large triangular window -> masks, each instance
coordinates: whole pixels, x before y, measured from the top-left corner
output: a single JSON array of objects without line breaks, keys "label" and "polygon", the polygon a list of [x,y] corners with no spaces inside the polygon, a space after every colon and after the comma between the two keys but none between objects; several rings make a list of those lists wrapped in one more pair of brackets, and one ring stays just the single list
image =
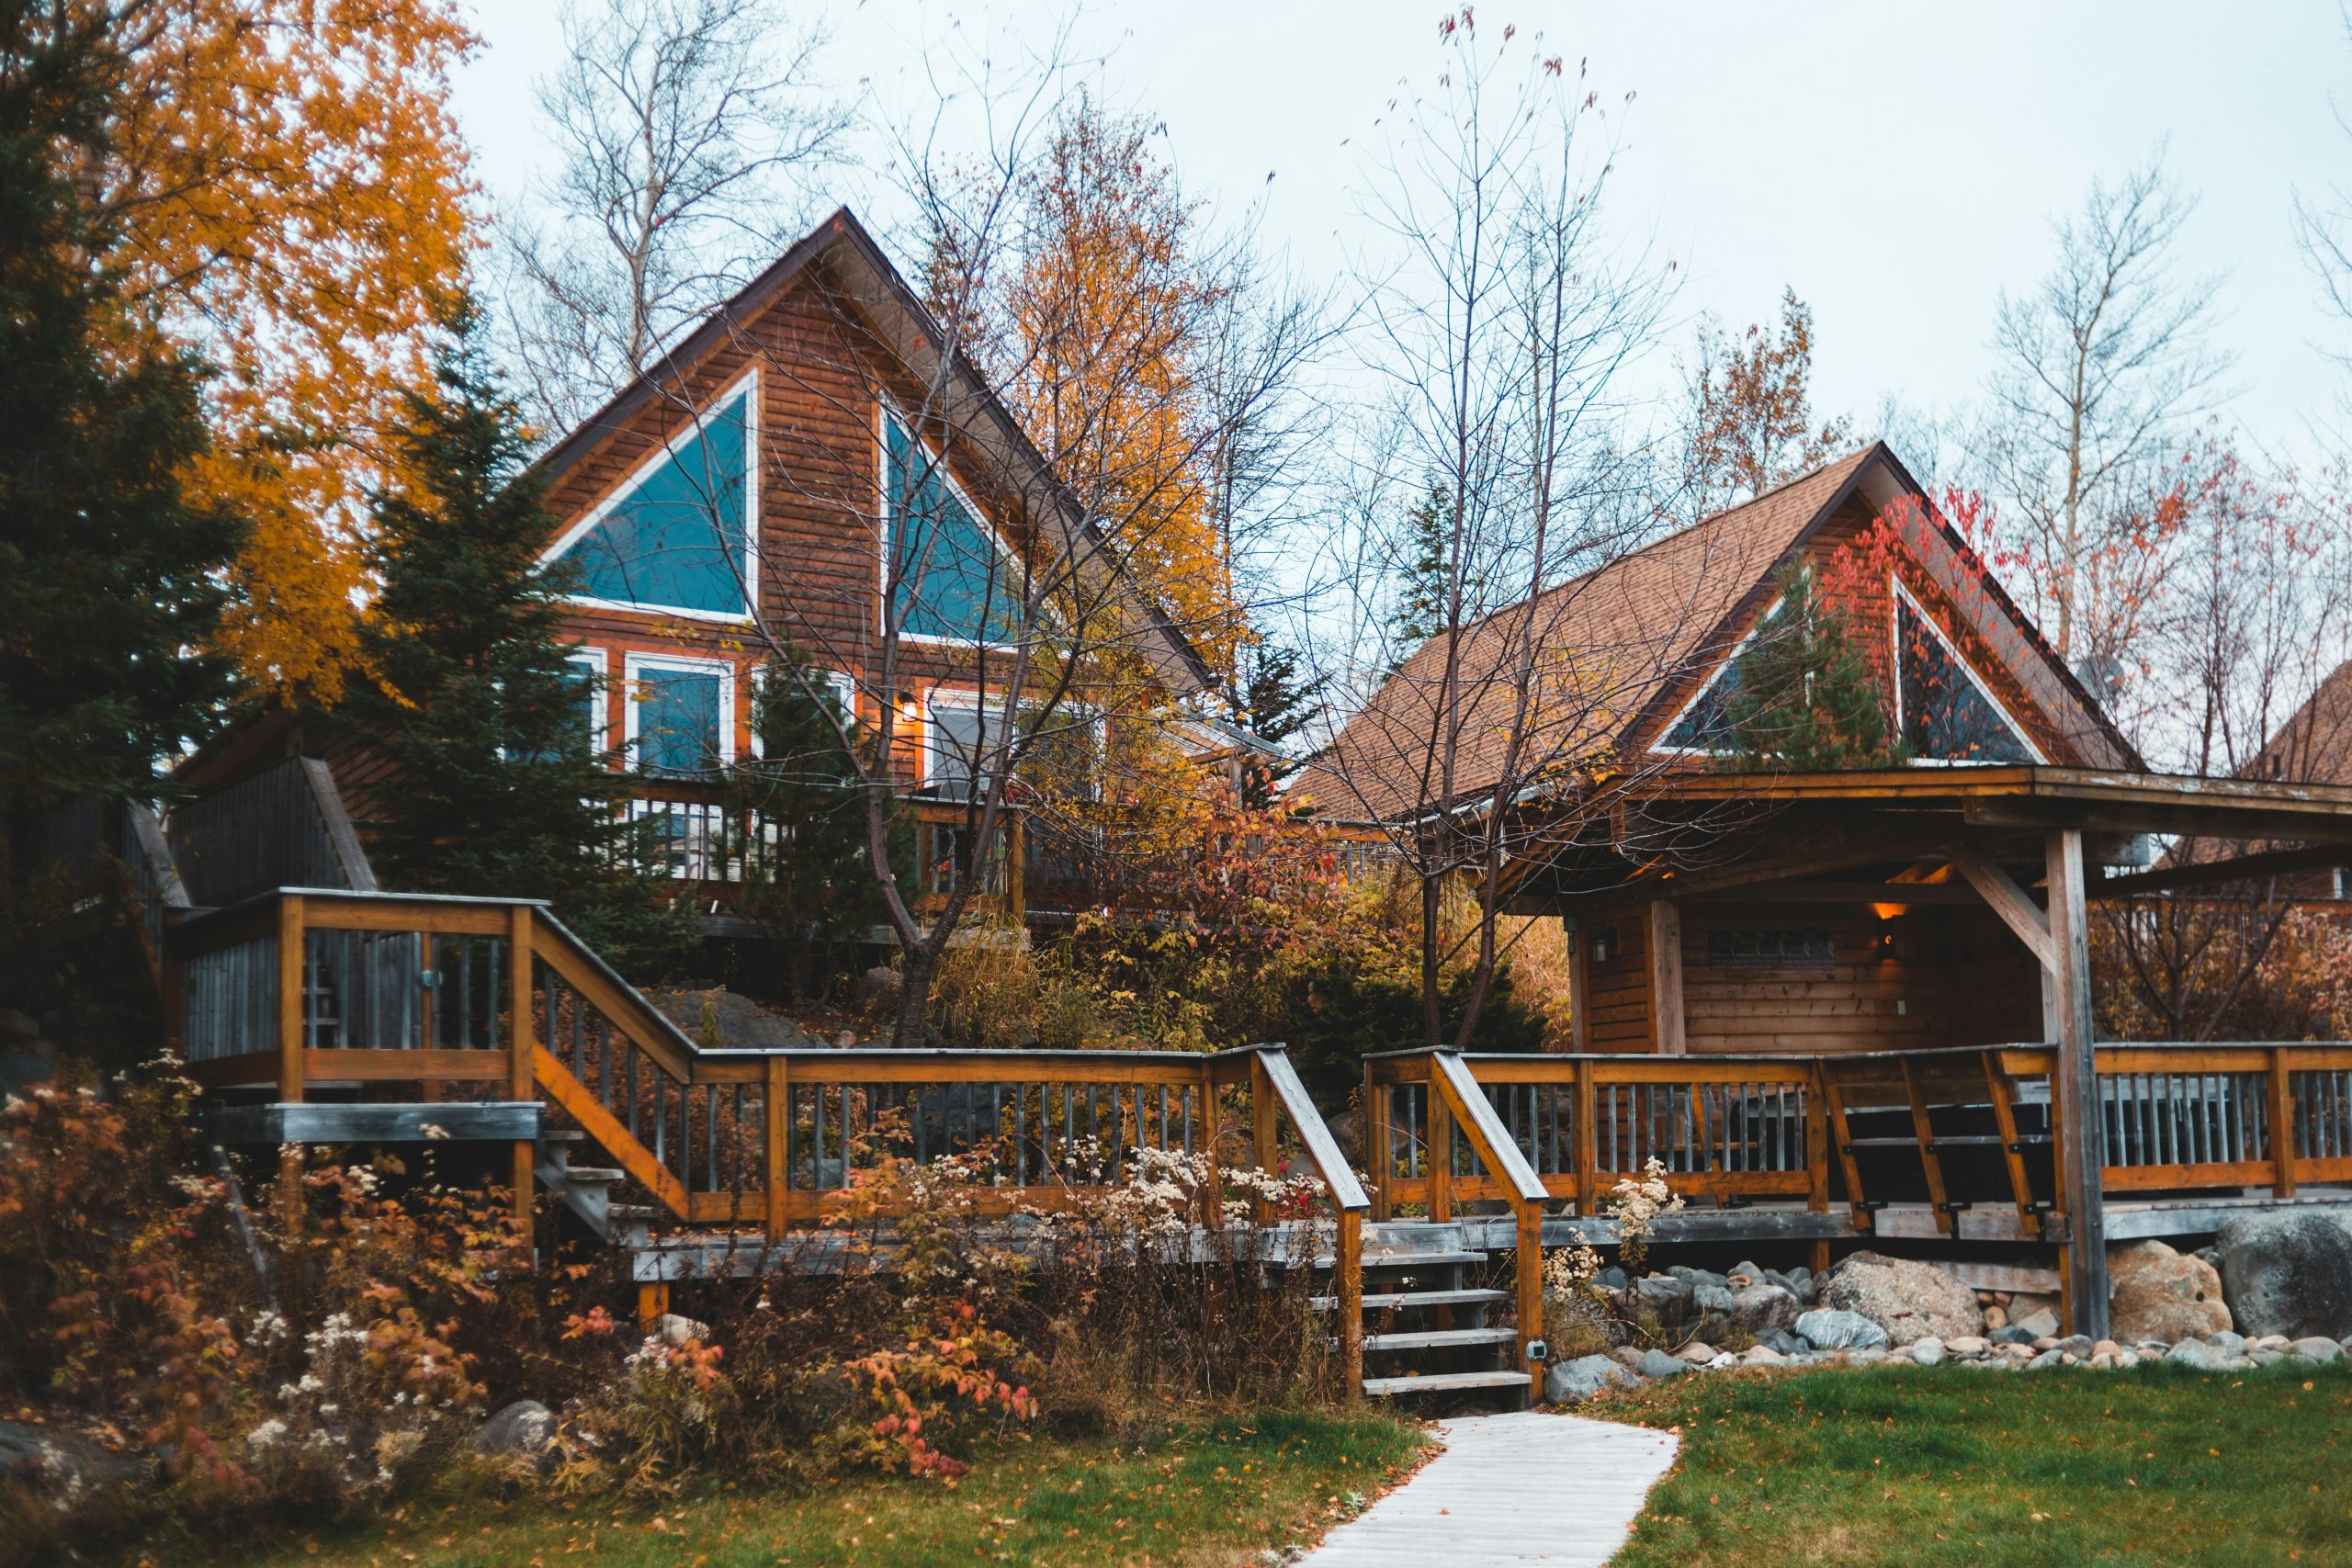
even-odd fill
[{"label": "large triangular window", "polygon": [[933,640],[1001,644],[1012,640],[1019,624],[1020,595],[1010,558],[945,475],[942,465],[895,420],[885,420],[889,514],[885,546],[892,610],[903,636]]},{"label": "large triangular window", "polygon": [[1713,753],[1735,750],[1737,745],[1727,716],[1730,705],[1742,690],[1741,661],[1758,636],[1770,634],[1787,600],[1775,600],[1757,624],[1740,640],[1657,744],[1660,750]]},{"label": "large triangular window", "polygon": [[1894,586],[1900,733],[1912,756],[1920,761],[1957,763],[2023,763],[2042,761],[2040,753],[1939,627],[1898,582]]},{"label": "large triangular window", "polygon": [[572,567],[574,595],[605,605],[660,610],[707,618],[740,618],[749,614],[748,587],[752,581],[749,547],[752,513],[750,424],[753,386],[746,381],[635,472],[620,491],[558,545],[550,558]]}]

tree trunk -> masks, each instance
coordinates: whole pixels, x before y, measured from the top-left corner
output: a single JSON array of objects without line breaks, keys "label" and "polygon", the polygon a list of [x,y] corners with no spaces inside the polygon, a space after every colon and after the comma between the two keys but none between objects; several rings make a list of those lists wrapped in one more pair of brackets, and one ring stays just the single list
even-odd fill
[{"label": "tree trunk", "polygon": [[935,954],[923,943],[905,949],[899,987],[898,1011],[891,1043],[897,1049],[912,1049],[923,1044],[929,997],[935,967]]},{"label": "tree trunk", "polygon": [[1426,873],[1422,878],[1422,923],[1421,979],[1426,1043],[1434,1047],[1442,1043],[1441,996],[1439,976],[1438,929],[1442,886],[1438,875]]}]

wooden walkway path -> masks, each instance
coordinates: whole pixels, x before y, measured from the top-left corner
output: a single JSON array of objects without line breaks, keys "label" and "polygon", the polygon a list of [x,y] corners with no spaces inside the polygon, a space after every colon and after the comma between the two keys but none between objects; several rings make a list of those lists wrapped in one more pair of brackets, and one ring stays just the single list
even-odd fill
[{"label": "wooden walkway path", "polygon": [[1482,1568],[1494,1564],[1549,1563],[1555,1568],[1600,1568],[1622,1545],[1650,1489],[1673,1464],[1679,1439],[1663,1432],[1571,1416],[1522,1412],[1441,1421],[1443,1450],[1403,1486],[1380,1499],[1369,1511],[1336,1529],[1303,1562],[1306,1568]]}]

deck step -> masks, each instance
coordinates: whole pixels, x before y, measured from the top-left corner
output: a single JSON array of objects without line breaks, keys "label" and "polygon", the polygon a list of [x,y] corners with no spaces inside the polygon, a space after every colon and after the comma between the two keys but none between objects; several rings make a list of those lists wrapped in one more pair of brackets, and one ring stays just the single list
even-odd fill
[{"label": "deck step", "polygon": [[554,1143],[575,1144],[586,1141],[586,1133],[577,1129],[560,1129],[543,1128],[537,1136],[540,1143]]},{"label": "deck step", "polygon": [[1362,1342],[1367,1350],[1396,1350],[1451,1348],[1516,1343],[1517,1330],[1511,1327],[1472,1328],[1380,1333],[1366,1335]]},{"label": "deck step", "polygon": [[658,1215],[661,1212],[657,1206],[647,1204],[614,1203],[609,1206],[609,1212],[614,1218],[650,1219]]},{"label": "deck step", "polygon": [[[1502,1290],[1476,1288],[1374,1293],[1368,1292],[1363,1298],[1363,1307],[1368,1311],[1492,1303],[1511,1301],[1512,1292]],[[1337,1296],[1310,1297],[1309,1309],[1318,1311],[1335,1311],[1338,1305]]]},{"label": "deck step", "polygon": [[1363,1379],[1362,1390],[1366,1396],[1382,1397],[1482,1389],[1527,1388],[1530,1381],[1527,1373],[1498,1371]]},{"label": "deck step", "polygon": [[598,1184],[616,1184],[627,1179],[627,1172],[619,1168],[571,1166],[564,1172],[566,1179],[575,1183]]}]

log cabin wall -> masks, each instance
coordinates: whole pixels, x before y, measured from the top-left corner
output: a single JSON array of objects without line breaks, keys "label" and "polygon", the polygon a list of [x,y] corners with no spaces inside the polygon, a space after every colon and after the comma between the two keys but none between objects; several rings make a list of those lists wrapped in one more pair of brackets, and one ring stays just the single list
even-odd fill
[{"label": "log cabin wall", "polygon": [[[1690,1054],[1826,1053],[2030,1042],[2041,1038],[2040,973],[2033,959],[1989,910],[1921,907],[1883,919],[1868,908],[1760,903],[1692,903],[1681,908],[1685,1046]],[[1595,940],[1606,935],[1609,958],[1590,957],[1589,1050],[1645,1054],[1656,1049],[1648,990],[1647,922],[1639,909],[1591,924]]]},{"label": "log cabin wall", "polygon": [[[874,339],[813,267],[699,361],[684,368],[667,395],[653,400],[561,474],[547,500],[562,533],[622,489],[674,436],[750,375],[757,378],[756,414],[749,438],[755,468],[756,596],[766,619],[793,637],[806,660],[862,680],[878,640],[881,492],[878,387],[899,387],[904,372],[880,363]],[[737,755],[749,754],[752,673],[762,660],[744,624],[576,604],[566,615],[566,632],[598,657],[605,684],[605,744],[618,747],[627,734],[628,660],[631,654],[718,660],[734,666],[733,742]],[[900,644],[898,686],[902,704],[896,760],[905,783],[919,783],[929,696],[936,689],[967,694],[975,689],[961,650],[910,639]],[[1007,513],[975,476],[958,469],[954,476],[992,526],[1006,530]],[[873,723],[873,695],[860,692],[860,718]],[[898,389],[907,407],[920,403],[920,387]]]}]

